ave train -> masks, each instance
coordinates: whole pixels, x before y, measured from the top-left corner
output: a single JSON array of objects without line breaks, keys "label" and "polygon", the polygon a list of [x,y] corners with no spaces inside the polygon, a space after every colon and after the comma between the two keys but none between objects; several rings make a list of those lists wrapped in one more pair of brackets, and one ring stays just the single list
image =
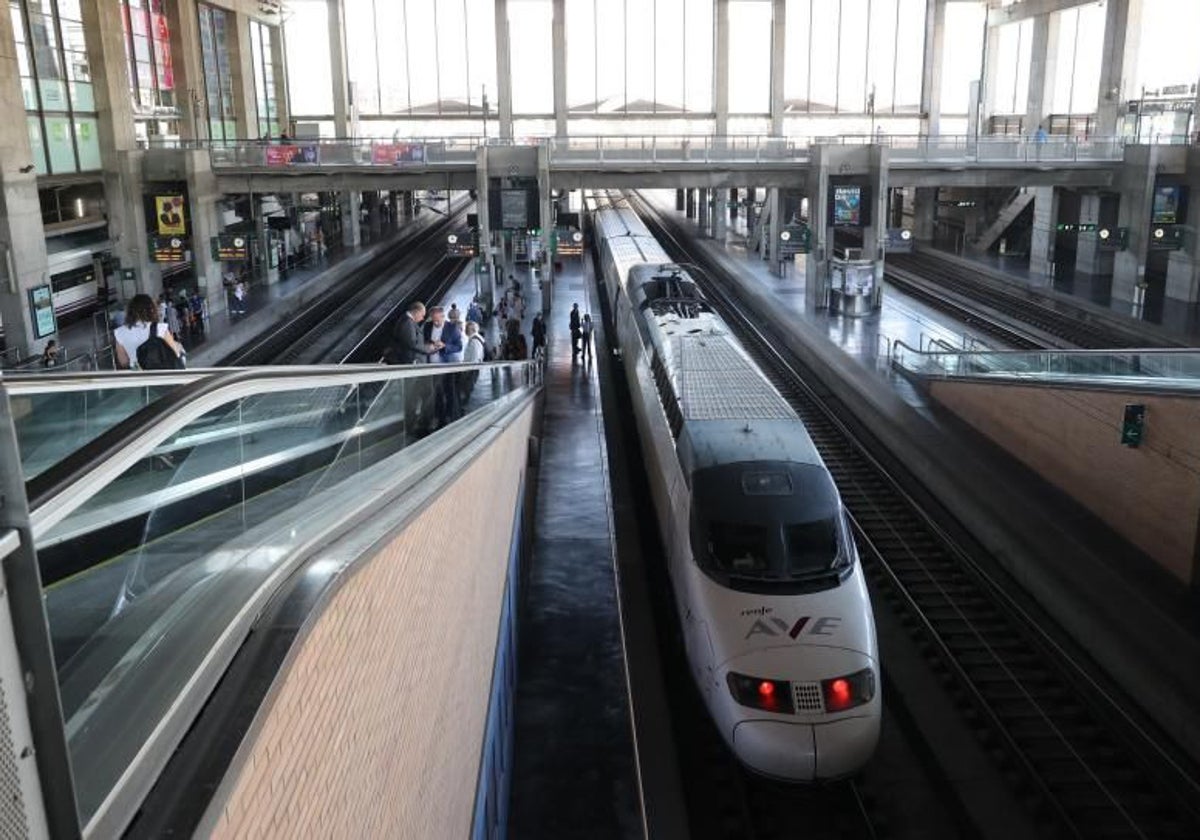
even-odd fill
[{"label": "ave train", "polygon": [[717,729],[739,761],[758,774],[793,782],[845,778],[863,767],[876,749],[881,725],[880,666],[872,608],[848,520],[836,488],[802,421],[757,367],[683,266],[674,265],[623,196],[592,192],[585,199],[615,333],[630,388],[690,671]]}]

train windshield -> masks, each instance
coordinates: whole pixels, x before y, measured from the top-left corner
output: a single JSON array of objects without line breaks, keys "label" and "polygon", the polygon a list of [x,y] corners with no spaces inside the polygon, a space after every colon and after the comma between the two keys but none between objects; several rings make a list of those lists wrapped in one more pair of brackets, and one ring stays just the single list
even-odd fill
[{"label": "train windshield", "polygon": [[786,463],[770,464],[755,463],[727,465],[698,471],[693,477],[692,535],[693,556],[703,569],[729,585],[747,584],[758,590],[765,584],[811,585],[818,588],[837,586],[850,566],[852,553],[836,489],[827,471],[819,466]]}]

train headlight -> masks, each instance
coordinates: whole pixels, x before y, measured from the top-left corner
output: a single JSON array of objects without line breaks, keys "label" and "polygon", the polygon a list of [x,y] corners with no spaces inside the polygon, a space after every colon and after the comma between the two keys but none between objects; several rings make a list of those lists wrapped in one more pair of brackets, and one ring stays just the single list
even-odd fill
[{"label": "train headlight", "polygon": [[749,676],[730,672],[727,676],[727,682],[732,695],[739,704],[776,713],[791,714],[794,709],[790,682]]},{"label": "train headlight", "polygon": [[870,702],[875,694],[875,679],[873,669],[867,668],[852,674],[822,681],[821,686],[826,712],[841,712]]}]

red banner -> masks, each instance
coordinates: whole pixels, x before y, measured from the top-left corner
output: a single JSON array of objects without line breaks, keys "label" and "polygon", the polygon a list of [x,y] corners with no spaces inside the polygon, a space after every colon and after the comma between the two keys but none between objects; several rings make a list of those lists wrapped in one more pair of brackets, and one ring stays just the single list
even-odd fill
[{"label": "red banner", "polygon": [[315,144],[289,145],[269,145],[265,147],[265,161],[267,166],[287,166],[295,164],[319,164],[319,147]]},{"label": "red banner", "polygon": [[425,146],[421,143],[375,143],[372,148],[372,163],[376,165],[390,165],[421,164],[425,162]]}]

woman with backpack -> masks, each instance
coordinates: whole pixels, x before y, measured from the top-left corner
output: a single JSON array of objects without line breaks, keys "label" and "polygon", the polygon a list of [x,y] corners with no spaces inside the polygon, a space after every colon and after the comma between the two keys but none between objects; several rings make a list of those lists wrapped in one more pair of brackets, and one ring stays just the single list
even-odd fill
[{"label": "woman with backpack", "polygon": [[181,360],[183,349],[171,334],[167,324],[160,323],[158,316],[158,307],[149,295],[139,294],[131,298],[127,306],[124,323],[113,332],[115,355],[118,369],[175,369],[184,367]]}]

